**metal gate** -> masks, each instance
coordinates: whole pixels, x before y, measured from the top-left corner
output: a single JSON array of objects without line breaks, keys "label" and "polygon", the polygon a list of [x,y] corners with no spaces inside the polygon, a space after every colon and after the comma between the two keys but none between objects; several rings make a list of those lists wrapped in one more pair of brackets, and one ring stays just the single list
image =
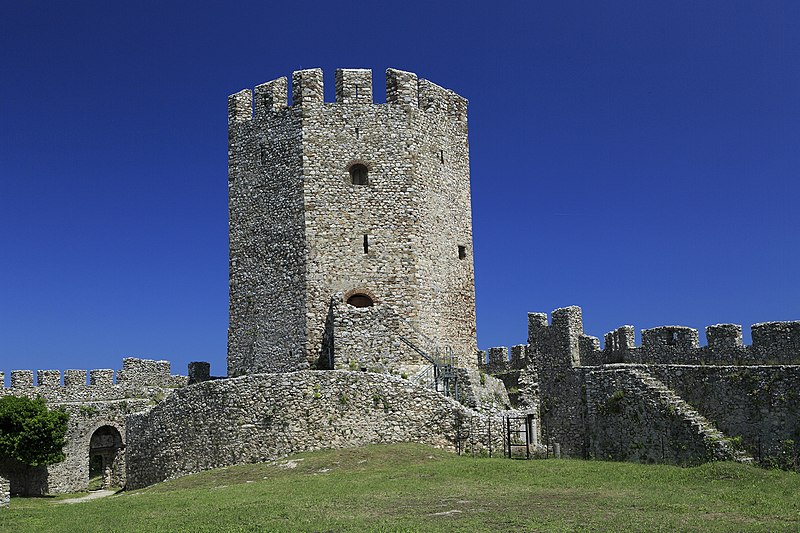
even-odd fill
[{"label": "metal gate", "polygon": [[505,456],[512,459],[530,459],[531,455],[531,447],[535,445],[534,432],[534,414],[528,414],[523,416],[508,416],[504,418],[504,448]]}]

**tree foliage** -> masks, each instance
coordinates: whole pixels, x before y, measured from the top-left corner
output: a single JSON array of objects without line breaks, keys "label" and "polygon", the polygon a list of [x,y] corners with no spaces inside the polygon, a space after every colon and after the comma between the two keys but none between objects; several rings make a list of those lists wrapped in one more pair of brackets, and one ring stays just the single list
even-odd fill
[{"label": "tree foliage", "polygon": [[17,460],[30,466],[48,465],[62,461],[65,456],[62,450],[65,443],[68,415],[62,410],[49,410],[43,398],[32,399],[13,396],[0,397],[0,458],[8,458]]}]

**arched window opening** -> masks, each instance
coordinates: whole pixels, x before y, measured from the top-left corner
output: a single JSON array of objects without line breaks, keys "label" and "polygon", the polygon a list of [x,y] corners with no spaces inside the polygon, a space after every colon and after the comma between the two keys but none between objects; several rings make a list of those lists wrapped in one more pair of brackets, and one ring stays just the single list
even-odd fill
[{"label": "arched window opening", "polygon": [[358,308],[370,307],[374,305],[373,301],[368,295],[361,293],[357,293],[350,296],[347,300],[348,304]]},{"label": "arched window opening", "polygon": [[359,163],[357,163],[350,166],[349,171],[351,182],[354,185],[368,185],[368,170],[366,166]]}]

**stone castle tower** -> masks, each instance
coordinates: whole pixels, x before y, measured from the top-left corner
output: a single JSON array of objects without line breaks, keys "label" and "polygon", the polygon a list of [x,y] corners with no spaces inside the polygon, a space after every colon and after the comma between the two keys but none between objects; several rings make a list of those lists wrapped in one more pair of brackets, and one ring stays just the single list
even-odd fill
[{"label": "stone castle tower", "polygon": [[475,305],[466,99],[408,72],[390,69],[386,73],[386,104],[373,103],[371,70],[342,68],[336,71],[336,103],[324,102],[322,70],[314,69],[293,72],[289,106],[287,78],[283,77],[229,96],[229,185],[230,283],[228,375],[290,371],[305,368],[342,368],[410,374],[427,364],[401,337],[427,353],[453,350],[461,366],[476,367]]}]

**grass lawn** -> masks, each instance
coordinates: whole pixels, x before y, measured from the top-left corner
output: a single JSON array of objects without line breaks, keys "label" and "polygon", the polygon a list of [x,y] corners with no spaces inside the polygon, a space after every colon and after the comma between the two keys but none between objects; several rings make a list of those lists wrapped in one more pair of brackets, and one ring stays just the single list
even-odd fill
[{"label": "grass lawn", "polygon": [[81,532],[142,531],[522,531],[596,530],[800,531],[800,475],[729,463],[713,463],[693,468],[572,460],[541,460],[523,461],[464,457],[419,445],[408,444],[306,453],[268,463],[231,467],[189,476],[143,489],[76,504],[58,504],[60,498],[13,498],[9,508],[0,510],[0,531],[17,532],[69,531]]}]

